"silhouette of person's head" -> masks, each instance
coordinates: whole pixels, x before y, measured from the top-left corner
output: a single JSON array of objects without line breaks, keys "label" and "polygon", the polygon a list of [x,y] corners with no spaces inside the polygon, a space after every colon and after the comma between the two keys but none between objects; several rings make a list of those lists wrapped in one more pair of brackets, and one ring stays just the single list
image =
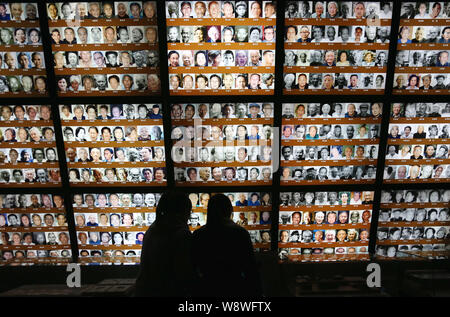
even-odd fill
[{"label": "silhouette of person's head", "polygon": [[187,194],[180,192],[167,192],[162,195],[158,203],[156,210],[156,221],[163,225],[172,227],[179,224],[187,224],[188,219],[189,219],[192,207],[192,203]]},{"label": "silhouette of person's head", "polygon": [[224,223],[228,219],[230,219],[233,209],[229,198],[222,194],[215,194],[209,201],[207,211],[207,224],[219,224]]}]

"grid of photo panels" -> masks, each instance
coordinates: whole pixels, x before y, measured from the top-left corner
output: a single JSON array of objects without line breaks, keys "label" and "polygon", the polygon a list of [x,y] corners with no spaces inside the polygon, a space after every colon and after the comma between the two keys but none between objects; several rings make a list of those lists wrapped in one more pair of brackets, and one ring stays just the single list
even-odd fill
[{"label": "grid of photo panels", "polygon": [[375,184],[377,162],[380,138],[381,116],[383,107],[382,103],[370,103],[333,103],[329,104],[309,103],[282,104],[281,159],[281,185],[298,185],[309,184],[313,185],[334,184]]},{"label": "grid of photo panels", "polygon": [[[263,252],[270,250],[271,238],[271,229],[272,219],[271,215],[272,207],[272,200],[271,193],[267,192],[228,192],[223,194],[229,198],[233,207],[232,220],[237,224],[248,230],[255,251]],[[209,200],[216,193],[190,193],[189,196],[193,207],[191,215],[188,222],[191,232],[206,224],[207,220],[207,208]]]},{"label": "grid of photo panels", "polygon": [[398,32],[397,54],[395,64],[395,73],[393,90],[393,94],[421,95],[432,94],[450,94],[450,65],[449,61],[450,25],[450,5],[448,2],[434,1],[422,2],[403,2],[401,7],[400,26]]},{"label": "grid of photo panels", "polygon": [[1,47],[0,58],[0,97],[24,97],[24,93],[26,97],[48,96],[46,68],[43,51],[41,31],[39,22],[38,7],[37,3],[28,3],[12,2],[14,3],[0,2],[0,43]]},{"label": "grid of photo panels", "polygon": [[67,2],[47,3],[47,13],[53,53],[53,60],[57,84],[57,92],[60,97],[83,96],[155,95],[160,93],[158,37],[156,10],[156,1],[104,1],[102,2]]},{"label": "grid of photo panels", "polygon": [[63,265],[72,262],[71,248],[65,207],[63,197],[59,195],[45,194],[1,194],[0,199],[0,266],[9,265],[9,266],[32,265]]},{"label": "grid of photo panels", "polygon": [[450,103],[395,103],[391,105],[389,130],[384,175],[384,183],[445,183],[450,181],[450,158],[449,154],[450,140],[449,132],[450,124]]},{"label": "grid of photo panels", "polygon": [[[79,263],[84,264],[134,264],[139,263],[144,235],[148,228],[155,220],[156,215],[155,211],[161,194],[157,193],[110,193],[102,194],[73,194],[73,204],[79,252]],[[269,192],[234,192],[225,194],[233,204],[233,221],[248,230],[254,247],[256,251],[270,250],[270,238],[272,197]],[[189,197],[193,206],[191,215],[188,221],[189,229],[193,231],[206,224],[206,209],[210,198],[215,193],[190,193]]]},{"label": "grid of photo panels", "polygon": [[436,189],[431,189],[409,190],[403,190],[383,191],[381,201],[381,209],[379,214],[378,225],[376,255],[377,259],[394,260],[402,259],[407,260],[415,260],[448,259],[450,254],[450,219],[449,212],[450,190]]},{"label": "grid of photo panels", "polygon": [[368,252],[370,227],[372,218],[372,208],[374,192],[370,191],[344,191],[340,192],[280,192],[280,200],[278,249],[280,260],[303,261],[322,261],[369,260]]},{"label": "grid of photo panels", "polygon": [[202,95],[274,95],[275,70],[276,1],[166,1],[166,12],[169,74],[169,87],[171,95],[189,95],[193,94]]},{"label": "grid of photo panels", "polygon": [[79,254],[78,263],[87,265],[100,264],[135,264],[140,262],[140,258],[144,235],[148,228],[155,220],[156,215],[155,211],[161,194],[149,192],[144,194],[138,193],[131,194],[125,193],[73,194],[73,206],[75,225]]},{"label": "grid of photo panels", "polygon": [[165,186],[167,182],[165,162],[164,136],[161,104],[90,104],[86,105],[74,104],[72,105],[60,105],[60,117],[62,121],[62,130],[69,176],[71,186],[133,186]]},{"label": "grid of photo panels", "polygon": [[61,179],[55,138],[55,134],[52,117],[51,106],[47,105],[1,105],[0,124],[0,188],[7,187],[50,187],[61,186]]},{"label": "grid of photo panels", "polygon": [[393,5],[393,1],[364,2],[356,1],[287,1],[285,8],[285,40],[284,81],[283,90],[285,94],[315,94],[319,92],[323,94],[384,94],[387,67]]},{"label": "grid of photo panels", "polygon": [[208,186],[223,185],[227,186],[246,185],[272,185],[272,161],[273,123],[274,103],[217,103],[211,104],[203,103],[201,104],[171,104],[172,129],[171,133],[172,145],[172,157],[174,164],[175,183],[179,186]]}]

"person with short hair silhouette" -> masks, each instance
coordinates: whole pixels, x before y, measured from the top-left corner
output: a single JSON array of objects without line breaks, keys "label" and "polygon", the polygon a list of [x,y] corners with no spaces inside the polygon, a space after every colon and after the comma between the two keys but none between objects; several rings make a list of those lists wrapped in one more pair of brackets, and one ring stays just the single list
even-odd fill
[{"label": "person with short hair silhouette", "polygon": [[233,209],[229,198],[222,194],[216,194],[209,201],[207,209],[207,224],[194,232],[192,247],[192,257],[197,277],[196,287],[193,294],[197,296],[218,297],[262,296],[262,289],[259,274],[254,254],[253,246],[248,231],[232,221],[231,216]]},{"label": "person with short hair silhouette", "polygon": [[177,296],[187,296],[191,293],[190,289],[194,279],[194,273],[191,258],[191,251],[192,235],[187,224],[192,208],[192,204],[189,198],[185,193],[175,192],[163,193],[156,208],[156,220],[149,228],[144,236],[139,275],[136,281],[136,296],[172,297]]}]

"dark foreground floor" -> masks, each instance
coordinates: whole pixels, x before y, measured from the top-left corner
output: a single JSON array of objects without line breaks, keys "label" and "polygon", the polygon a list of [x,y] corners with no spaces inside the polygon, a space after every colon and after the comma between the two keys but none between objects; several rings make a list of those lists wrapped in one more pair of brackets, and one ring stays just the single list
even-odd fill
[{"label": "dark foreground floor", "polygon": [[[370,262],[312,263],[299,263],[279,264],[275,255],[271,254],[258,255],[265,297],[271,298],[276,297],[309,297],[313,296],[336,297],[368,296],[373,297],[408,296],[450,296],[450,266],[448,261],[432,262],[379,262],[381,287],[368,288],[367,278],[371,272],[367,272],[367,266]],[[66,271],[65,267],[44,267],[32,266],[0,267],[0,296],[123,296],[133,296],[135,278],[138,272],[138,266],[125,265],[110,265],[106,266],[81,266],[81,288],[68,288],[65,281],[70,273]]]}]

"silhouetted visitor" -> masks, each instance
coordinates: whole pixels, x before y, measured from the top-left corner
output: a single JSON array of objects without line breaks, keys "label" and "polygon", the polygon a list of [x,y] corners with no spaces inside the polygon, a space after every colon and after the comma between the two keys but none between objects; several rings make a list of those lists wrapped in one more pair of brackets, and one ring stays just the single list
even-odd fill
[{"label": "silhouetted visitor", "polygon": [[192,208],[192,204],[186,193],[170,192],[162,195],[156,209],[156,220],[149,228],[145,234],[141,256],[140,271],[136,283],[136,296],[157,296],[161,297],[178,296],[185,296],[190,295],[190,288],[193,283],[193,269],[191,259],[191,249],[192,235],[187,224]]},{"label": "silhouetted visitor", "polygon": [[260,278],[254,255],[253,246],[249,234],[246,229],[234,223],[231,218],[233,208],[229,199],[224,194],[216,194],[209,201],[207,211],[207,224],[194,232],[193,237],[192,250],[194,266],[197,276],[196,287],[193,293],[198,296],[217,297],[261,296],[262,294]]}]

